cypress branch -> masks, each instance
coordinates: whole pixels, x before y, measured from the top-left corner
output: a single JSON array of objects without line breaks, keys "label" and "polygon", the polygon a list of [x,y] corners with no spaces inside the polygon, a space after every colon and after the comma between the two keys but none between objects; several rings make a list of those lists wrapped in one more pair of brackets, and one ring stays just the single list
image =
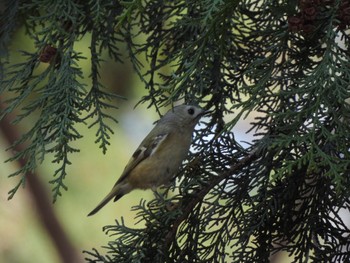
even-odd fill
[{"label": "cypress branch", "polygon": [[[160,107],[182,100],[188,103],[197,103],[213,112],[204,127],[194,134],[193,150],[179,173],[180,181],[167,190],[173,195],[158,195],[149,202],[142,201],[134,208],[137,212],[137,219],[146,225],[142,228],[130,227],[122,218],[103,230],[112,237],[105,254],[96,249],[86,252],[89,262],[264,262],[280,252],[286,252],[291,262],[322,262],[349,261],[349,229],[339,215],[339,211],[350,211],[349,193],[350,149],[349,131],[350,108],[349,99],[350,61],[348,49],[349,43],[349,2],[344,0],[325,1],[225,1],[176,1],[146,0],[115,3],[111,1],[68,1],[50,6],[38,5],[41,1],[20,3],[13,15],[23,15],[23,24],[36,47],[34,52],[24,51],[22,61],[11,67],[3,63],[6,73],[2,79],[1,92],[12,95],[2,116],[15,110],[19,111],[18,122],[37,112],[40,117],[16,144],[27,143],[27,148],[10,160],[17,160],[23,156],[31,157],[28,162],[16,175],[35,169],[47,154],[53,154],[57,169],[53,181],[55,198],[67,187],[64,183],[71,154],[78,151],[71,144],[82,137],[75,124],[82,123],[97,129],[96,141],[105,153],[113,132],[107,121],[117,121],[108,111],[115,108],[114,99],[119,97],[109,93],[101,83],[99,72],[104,52],[117,61],[129,60],[148,92],[138,103],[146,103],[160,113]],[[73,44],[90,33],[91,67],[90,86],[80,84],[83,77],[79,64],[83,57]],[[257,113],[247,130],[255,136],[247,151],[237,143],[233,133],[238,122]],[[129,57],[121,56],[119,43],[124,43]],[[0,44],[6,43],[9,33],[1,33]],[[26,181],[22,176],[10,196]],[[44,71],[38,72],[40,63],[50,63]],[[4,28],[13,29],[13,20],[9,19]]]}]

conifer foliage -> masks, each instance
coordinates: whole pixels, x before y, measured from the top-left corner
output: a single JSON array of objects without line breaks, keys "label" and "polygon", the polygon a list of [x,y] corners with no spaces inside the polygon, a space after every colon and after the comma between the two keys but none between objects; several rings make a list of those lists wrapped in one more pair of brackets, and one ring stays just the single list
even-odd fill
[{"label": "conifer foliage", "polygon": [[[350,58],[349,49],[350,1],[344,0],[207,0],[167,1],[163,0],[103,1],[11,1],[6,9],[1,33],[1,46],[5,45],[17,19],[24,24],[37,48],[36,53],[23,52],[23,61],[9,68],[5,65],[6,74],[2,78],[1,92],[13,93],[4,114],[20,108],[19,121],[35,111],[40,112],[40,118],[18,143],[30,142],[27,150],[16,155],[13,160],[26,156],[30,157],[28,164],[19,174],[35,168],[37,162],[43,159],[46,153],[55,153],[58,168],[54,181],[54,194],[59,196],[70,154],[79,150],[72,147],[71,143],[82,136],[73,124],[89,121],[98,128],[97,141],[105,151],[112,131],[104,121],[111,117],[105,110],[115,105],[111,100],[116,96],[106,92],[99,81],[99,67],[103,50],[116,60],[124,60],[117,47],[123,43],[128,51],[128,57],[149,94],[140,100],[157,110],[167,103],[183,99],[187,102],[196,102],[213,112],[203,127],[194,134],[194,148],[178,175],[174,194],[160,195],[150,202],[142,201],[135,207],[141,227],[130,226],[121,218],[103,229],[112,239],[104,248],[84,251],[88,262],[267,262],[275,253],[285,252],[292,262],[350,262],[350,227],[340,215],[350,210],[350,86]],[[91,86],[81,84],[81,70],[76,63],[83,58],[73,44],[87,34],[91,34]],[[248,148],[242,148],[234,136],[235,125],[253,112],[257,114],[249,129],[257,138]],[[35,71],[40,63],[51,63],[47,69],[39,74]],[[81,115],[84,111],[90,113],[82,119]]]}]

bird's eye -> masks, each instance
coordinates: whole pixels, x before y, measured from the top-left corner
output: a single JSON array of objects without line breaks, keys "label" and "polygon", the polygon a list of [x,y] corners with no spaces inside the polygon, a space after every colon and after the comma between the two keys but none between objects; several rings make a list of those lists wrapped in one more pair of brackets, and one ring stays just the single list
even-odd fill
[{"label": "bird's eye", "polygon": [[195,109],[192,108],[188,109],[188,113],[191,115],[193,115],[195,111],[193,110]]}]

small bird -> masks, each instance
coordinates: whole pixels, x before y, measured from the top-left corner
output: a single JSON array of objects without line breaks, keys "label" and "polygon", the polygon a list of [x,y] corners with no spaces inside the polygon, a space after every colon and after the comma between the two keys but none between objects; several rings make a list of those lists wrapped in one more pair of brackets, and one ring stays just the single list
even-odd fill
[{"label": "small bird", "polygon": [[116,202],[124,195],[135,189],[154,189],[161,185],[167,184],[173,177],[188,153],[191,143],[193,131],[200,118],[208,112],[199,107],[191,105],[179,105],[170,110],[160,119],[156,125],[141,143],[130,159],[119,179],[108,194],[87,216],[90,216],[96,213],[112,199]]}]

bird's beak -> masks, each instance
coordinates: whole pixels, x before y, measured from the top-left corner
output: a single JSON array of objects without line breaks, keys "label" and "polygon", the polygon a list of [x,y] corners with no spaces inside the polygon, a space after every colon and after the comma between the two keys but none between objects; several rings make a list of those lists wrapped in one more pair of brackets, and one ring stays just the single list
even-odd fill
[{"label": "bird's beak", "polygon": [[201,112],[201,116],[207,115],[213,112],[213,110],[206,110],[205,112],[204,110],[202,114]]},{"label": "bird's beak", "polygon": [[213,111],[206,110],[208,111],[203,110],[200,114],[198,114],[196,118],[197,120],[204,116],[209,114],[213,112]]}]

